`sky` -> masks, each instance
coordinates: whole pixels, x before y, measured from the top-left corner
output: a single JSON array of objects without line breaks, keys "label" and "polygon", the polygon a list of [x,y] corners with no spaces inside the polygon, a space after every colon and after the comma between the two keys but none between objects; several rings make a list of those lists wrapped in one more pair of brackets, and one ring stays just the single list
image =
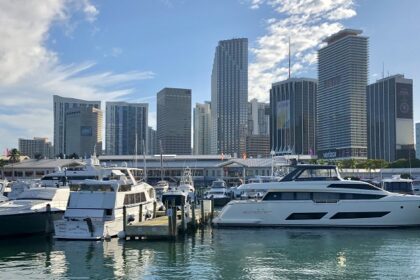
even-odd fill
[{"label": "sky", "polygon": [[287,78],[288,52],[288,38],[291,38],[292,77],[317,77],[316,51],[323,46],[322,39],[344,28],[362,29],[364,35],[369,37],[369,82],[373,82],[382,77],[399,73],[414,80],[414,122],[420,121],[420,99],[417,84],[420,79],[419,55],[420,35],[420,1],[414,0],[135,0],[113,1],[79,0],[29,0],[23,1],[1,0],[0,8],[0,150],[17,147],[19,138],[48,137],[52,142],[53,128],[53,111],[52,94],[88,100],[141,102],[149,103],[149,126],[156,127],[156,93],[164,87],[192,88],[192,105],[210,100],[210,78],[215,48],[220,40],[244,37],[249,39],[249,99],[255,98],[268,103],[271,84]]}]

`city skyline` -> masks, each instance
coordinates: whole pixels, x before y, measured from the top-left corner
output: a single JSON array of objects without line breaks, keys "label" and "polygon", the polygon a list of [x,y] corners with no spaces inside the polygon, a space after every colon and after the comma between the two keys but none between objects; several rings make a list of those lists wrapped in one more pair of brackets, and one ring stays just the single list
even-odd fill
[{"label": "city skyline", "polygon": [[[377,4],[373,1],[343,1],[339,3],[320,5],[318,9],[304,3],[287,13],[285,8],[292,8],[284,1],[278,1],[272,6],[265,1],[226,1],[222,13],[217,4],[169,1],[144,2],[140,3],[128,2],[123,6],[92,1],[84,1],[73,5],[52,1],[48,3],[29,2],[24,6],[9,4],[1,9],[2,18],[9,19],[11,23],[22,23],[22,17],[12,16],[31,11],[32,25],[17,28],[13,24],[1,26],[4,41],[0,48],[5,55],[0,68],[0,73],[5,73],[0,80],[0,93],[3,99],[0,109],[0,132],[7,136],[0,141],[1,149],[16,147],[18,138],[47,137],[52,139],[52,110],[49,97],[55,94],[87,100],[148,102],[151,108],[155,108],[156,99],[154,95],[160,88],[169,86],[190,88],[197,94],[193,95],[192,103],[210,101],[210,76],[213,53],[218,41],[238,37],[249,37],[249,99],[260,96],[259,101],[268,101],[268,90],[262,98],[260,86],[271,87],[271,83],[282,81],[287,67],[287,50],[284,27],[291,27],[287,35],[291,36],[292,46],[292,78],[305,76],[317,78],[313,55],[319,48],[322,38],[344,27],[363,29],[365,35],[370,38],[370,51],[369,84],[384,76],[401,73],[417,81],[420,75],[412,57],[415,53],[416,39],[408,34],[417,34],[419,27],[415,12],[420,5],[418,1],[382,1],[380,13],[370,13]],[[202,9],[208,10],[209,16],[217,16],[219,22],[205,18],[195,27],[196,17]],[[163,44],[164,49],[156,47],[163,41],[152,34],[169,35],[165,42],[175,42],[169,49]],[[128,33],[138,29],[138,40],[129,39],[124,36],[125,29]],[[164,18],[168,15],[167,19],[147,33],[154,22],[152,18]],[[156,113],[150,110],[149,125],[155,127]],[[174,72],[185,59],[189,62],[182,71]],[[303,23],[296,19],[305,12],[309,19]],[[416,86],[414,92],[414,106],[419,107]],[[419,112],[414,111],[414,122],[420,121]],[[400,20],[389,22],[383,19],[393,16]],[[255,83],[260,74],[269,79]],[[191,32],[181,32],[182,27],[192,28]],[[188,37],[191,41],[186,50],[184,42]],[[320,13],[325,15],[319,21],[315,20]],[[156,53],[162,54],[162,59],[157,59]],[[300,34],[296,34],[296,30],[305,30]],[[390,32],[394,39],[388,40]],[[187,14],[193,15],[190,19]]]}]

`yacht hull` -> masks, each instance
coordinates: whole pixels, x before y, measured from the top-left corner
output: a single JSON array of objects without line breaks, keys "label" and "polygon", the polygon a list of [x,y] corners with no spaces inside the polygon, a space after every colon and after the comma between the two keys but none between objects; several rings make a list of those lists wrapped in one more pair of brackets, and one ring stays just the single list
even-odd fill
[{"label": "yacht hull", "polygon": [[401,200],[365,201],[341,201],[334,203],[316,203],[312,201],[306,201],[292,202],[282,201],[270,202],[258,201],[252,202],[236,201],[229,203],[213,221],[213,224],[218,227],[262,227],[267,226],[271,227],[275,226],[284,227],[393,227],[413,227],[420,226],[420,196],[419,199]]},{"label": "yacht hull", "polygon": [[64,219],[60,220],[54,222],[55,232],[54,238],[64,240],[100,240],[105,238],[117,236],[119,232],[123,231],[123,224],[122,219],[115,220],[109,221],[91,220],[88,218],[84,218],[76,219],[75,218],[68,220]]},{"label": "yacht hull", "polygon": [[0,238],[18,237],[19,236],[42,234],[47,234],[52,233],[54,229],[53,225],[53,221],[56,220],[61,219],[64,213],[63,209],[62,211],[51,211],[50,213],[44,212],[35,212],[14,214],[0,215]]}]

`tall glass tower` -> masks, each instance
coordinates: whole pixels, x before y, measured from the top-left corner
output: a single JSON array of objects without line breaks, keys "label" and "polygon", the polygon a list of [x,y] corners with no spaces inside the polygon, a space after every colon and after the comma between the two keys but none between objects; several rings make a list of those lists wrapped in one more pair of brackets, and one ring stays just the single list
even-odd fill
[{"label": "tall glass tower", "polygon": [[228,40],[220,41],[216,48],[213,65],[211,81],[211,101],[213,130],[212,133],[212,153],[217,154],[235,154],[242,157],[246,150],[246,141],[248,112],[247,108],[248,104],[248,38],[239,38]]},{"label": "tall glass tower", "polygon": [[318,155],[322,158],[367,158],[366,88],[368,79],[368,37],[361,36],[362,30],[345,29],[323,40],[328,44],[318,51],[318,76],[319,80],[318,87],[317,104],[318,124],[317,129],[318,143]]}]

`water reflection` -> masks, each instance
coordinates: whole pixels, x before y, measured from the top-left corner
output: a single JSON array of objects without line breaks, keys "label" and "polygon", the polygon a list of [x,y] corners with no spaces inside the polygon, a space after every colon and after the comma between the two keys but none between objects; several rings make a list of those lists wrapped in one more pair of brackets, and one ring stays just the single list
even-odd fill
[{"label": "water reflection", "polygon": [[33,238],[5,241],[0,241],[0,279],[10,277],[14,279],[68,278],[91,279],[103,278],[124,279],[130,278],[139,279],[266,279],[315,278],[416,278],[420,272],[420,242],[419,229],[403,230],[367,230],[293,229],[249,229],[245,230],[221,229],[209,229],[174,242],[164,241],[121,241],[114,239],[108,242],[54,241],[43,238]]}]

